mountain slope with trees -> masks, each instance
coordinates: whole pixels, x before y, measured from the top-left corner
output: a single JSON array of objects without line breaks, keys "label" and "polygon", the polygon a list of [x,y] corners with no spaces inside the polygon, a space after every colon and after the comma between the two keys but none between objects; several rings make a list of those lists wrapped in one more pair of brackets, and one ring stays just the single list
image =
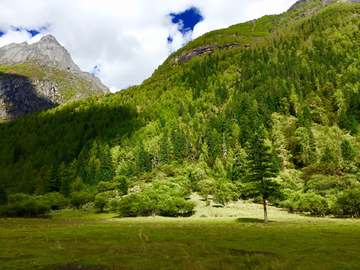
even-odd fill
[{"label": "mountain slope with trees", "polygon": [[[312,14],[282,21],[275,29],[249,42],[250,46],[238,46],[217,48],[202,55],[192,57],[185,62],[171,60],[185,51],[214,43],[213,34],[207,34],[172,55],[142,84],[117,93],[91,97],[66,104],[59,107],[0,125],[0,186],[11,203],[19,192],[30,194],[40,203],[44,197],[56,207],[69,203],[78,207],[91,200],[104,196],[111,208],[120,210],[123,215],[189,215],[194,206],[186,199],[193,191],[224,206],[232,200],[253,198],[257,202],[268,202],[285,207],[292,211],[308,212],[314,215],[329,214],[359,216],[360,188],[359,123],[360,119],[359,70],[360,4],[340,3],[323,7],[321,1],[308,1],[302,4],[305,10],[321,5],[321,9]],[[236,29],[238,35],[247,36],[248,22],[215,32],[218,44],[223,39],[224,44],[229,44],[228,33]],[[3,215],[16,215],[17,208],[12,203],[4,204]],[[260,136],[264,157],[257,156],[255,140]],[[295,9],[278,16],[289,18],[301,9]],[[264,159],[266,166],[257,166],[257,161]],[[269,15],[256,21],[268,20]]]}]

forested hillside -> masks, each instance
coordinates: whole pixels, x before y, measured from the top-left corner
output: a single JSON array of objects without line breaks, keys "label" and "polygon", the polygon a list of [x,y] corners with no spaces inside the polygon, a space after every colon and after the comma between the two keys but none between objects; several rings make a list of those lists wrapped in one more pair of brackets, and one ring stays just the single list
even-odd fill
[{"label": "forested hillside", "polygon": [[[185,215],[191,213],[193,206],[186,198],[194,191],[225,206],[228,202],[239,198],[261,200],[251,188],[254,171],[255,143],[261,141],[271,162],[275,178],[272,182],[278,189],[265,198],[274,204],[286,207],[292,211],[302,211],[317,215],[333,214],[340,215],[359,215],[360,200],[359,147],[360,98],[359,94],[360,4],[335,4],[303,17],[298,14],[322,4],[316,1],[309,6],[276,16],[267,16],[256,21],[241,24],[206,34],[172,55],[142,84],[117,93],[91,97],[63,105],[53,109],[0,125],[0,193],[4,206],[2,212],[8,215],[15,215],[16,209],[10,206],[18,201],[34,200],[39,202],[47,198],[53,208],[60,207],[69,203],[77,207],[89,201],[110,203],[111,207],[120,209],[123,215]],[[204,45],[211,45],[212,49],[185,62],[174,59],[182,53]],[[233,46],[222,46],[231,43],[238,43]]]}]

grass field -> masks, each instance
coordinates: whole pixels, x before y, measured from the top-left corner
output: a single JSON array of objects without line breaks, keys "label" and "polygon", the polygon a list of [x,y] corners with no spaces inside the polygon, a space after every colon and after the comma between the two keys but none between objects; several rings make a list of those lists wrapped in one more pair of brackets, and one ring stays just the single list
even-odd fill
[{"label": "grass field", "polygon": [[269,216],[270,224],[263,224],[261,205],[240,202],[225,208],[210,206],[206,207],[204,202],[198,201],[197,211],[194,216],[187,218],[144,217],[132,218],[118,218],[115,213],[96,214],[93,210],[87,213],[82,210],[66,210],[52,214],[51,218],[41,219],[28,219],[14,218],[0,219],[0,269],[360,269],[360,220],[350,219],[318,218],[289,214],[281,209],[270,207]]}]

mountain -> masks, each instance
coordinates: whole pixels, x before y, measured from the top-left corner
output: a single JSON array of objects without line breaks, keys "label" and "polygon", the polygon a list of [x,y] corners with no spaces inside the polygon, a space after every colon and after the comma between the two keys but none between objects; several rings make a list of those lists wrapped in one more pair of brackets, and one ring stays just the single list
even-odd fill
[{"label": "mountain", "polygon": [[359,68],[360,4],[305,1],[288,12],[264,17],[207,33],[175,52],[143,83],[114,94],[88,97],[0,125],[0,184],[11,195],[21,192],[36,195],[56,194],[72,201],[78,200],[80,186],[85,202],[100,194],[115,200],[125,193],[118,192],[120,182],[130,194],[119,202],[124,215],[175,215],[188,213],[185,198],[192,192],[197,192],[206,199],[210,195],[213,200],[224,205],[231,200],[252,198],[257,202],[265,201],[253,190],[254,152],[254,148],[260,140],[266,152],[266,165],[273,174],[277,169],[277,176],[270,184],[274,190],[279,187],[281,192],[266,198],[271,203],[285,207],[292,211],[308,212],[315,216],[328,214],[356,216],[357,208],[344,203],[360,196],[359,174],[360,72]]},{"label": "mountain", "polygon": [[25,42],[20,44],[13,43],[0,48],[0,120],[7,120],[21,117],[34,112],[49,109],[67,101],[89,96],[93,95],[109,93],[109,89],[101,83],[99,79],[87,72],[82,72],[78,66],[74,63],[66,49],[58,43],[53,36],[49,35],[44,37],[39,41],[30,45]]}]

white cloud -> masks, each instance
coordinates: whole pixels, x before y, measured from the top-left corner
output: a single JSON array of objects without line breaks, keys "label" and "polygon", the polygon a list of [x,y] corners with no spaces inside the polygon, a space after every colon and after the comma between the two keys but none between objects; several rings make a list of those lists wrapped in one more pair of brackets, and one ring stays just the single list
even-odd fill
[{"label": "white cloud", "polygon": [[[1,1],[0,17],[0,30],[5,33],[0,39],[0,47],[13,42],[20,43],[25,41],[32,43],[39,40],[41,36],[52,34],[70,53],[74,61],[83,70],[92,72],[96,65],[101,68],[98,74],[103,83],[113,91],[126,88],[130,85],[137,85],[150,76],[157,67],[168,57],[170,53],[178,49],[191,38],[195,38],[211,30],[227,27],[231,25],[260,17],[267,14],[276,14],[285,11],[293,4],[295,0],[193,0],[151,0],[118,1],[112,0],[41,0],[25,1],[21,0]],[[191,7],[196,7],[200,10],[204,20],[196,25],[193,33],[189,33],[184,38],[178,30],[178,25],[173,25],[168,14],[181,12]],[[34,29],[42,33],[32,37],[25,29]],[[170,45],[166,39],[169,35],[174,39]],[[25,30],[19,31],[11,30],[11,27],[17,27]],[[43,26],[47,29],[40,30]]]}]

